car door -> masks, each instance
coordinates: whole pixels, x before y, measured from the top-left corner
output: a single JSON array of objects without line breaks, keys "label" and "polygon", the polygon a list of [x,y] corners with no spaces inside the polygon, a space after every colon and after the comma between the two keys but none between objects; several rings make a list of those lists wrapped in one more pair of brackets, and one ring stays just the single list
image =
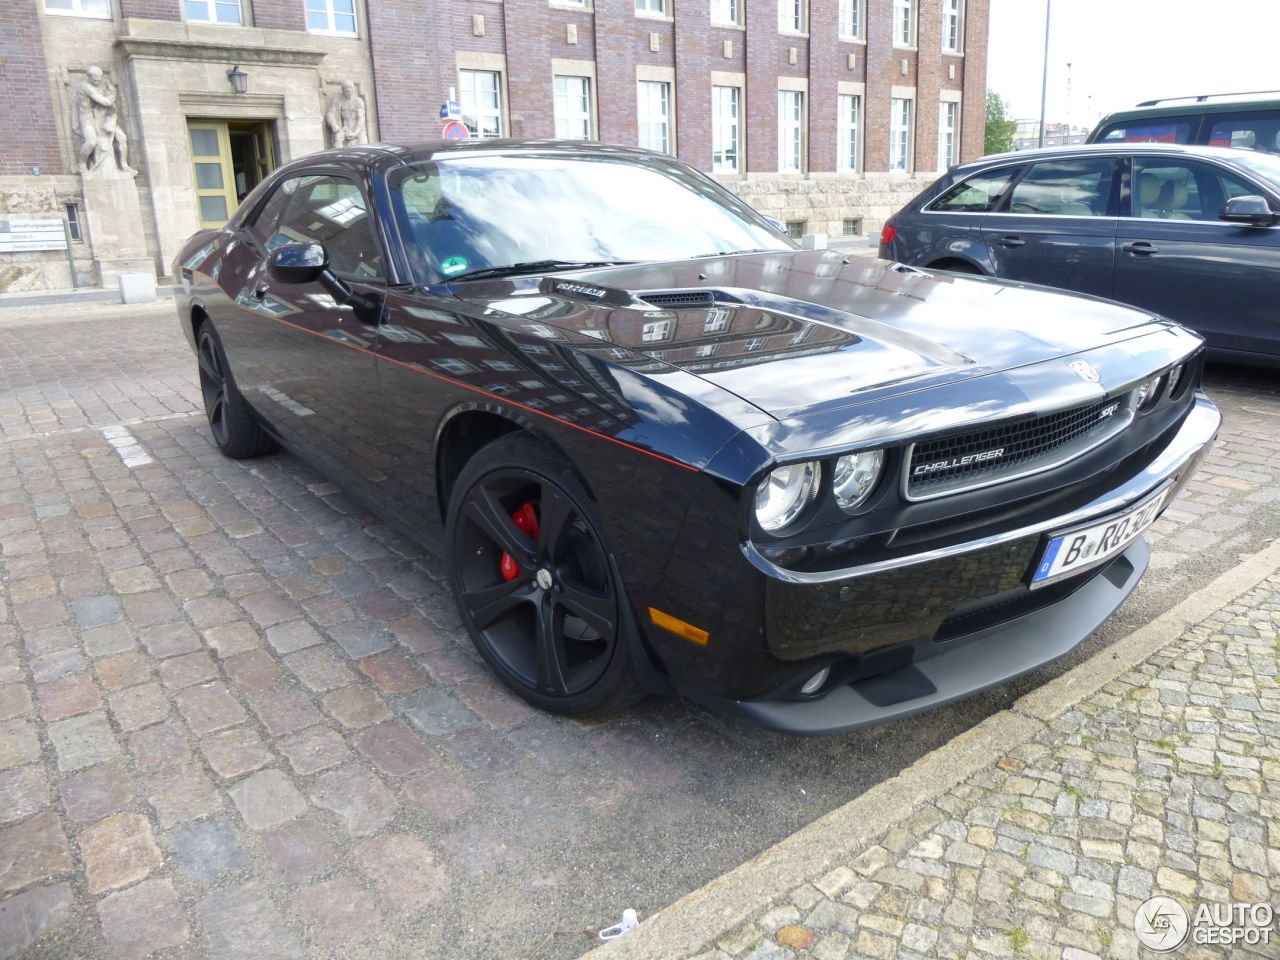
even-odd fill
[{"label": "car door", "polygon": [[982,233],[996,277],[1036,283],[1106,297],[1111,297],[1115,246],[1118,159],[1110,154],[1038,161],[1029,167],[996,211],[984,218]]},{"label": "car door", "polygon": [[[284,179],[246,224],[224,263],[220,283],[233,305],[228,322],[217,322],[235,384],[284,443],[348,484],[361,482],[370,470],[363,460],[363,412],[376,403],[378,386],[375,355],[380,306],[385,302],[385,258],[373,227],[364,193],[352,177],[336,172],[318,172]],[[319,283],[281,284],[269,277],[267,261],[271,249],[292,242],[320,242],[329,254],[331,271],[365,299],[365,306],[339,305]]]},{"label": "car door", "polygon": [[[1280,355],[1280,227],[1258,227],[1220,221],[1217,216],[1227,198],[1267,192],[1230,167],[1202,159],[1138,154],[1132,158],[1131,193],[1126,216],[1120,219],[1114,298],[1175,320],[1201,333],[1216,349]],[[1269,197],[1273,209],[1280,209],[1275,197]]]}]

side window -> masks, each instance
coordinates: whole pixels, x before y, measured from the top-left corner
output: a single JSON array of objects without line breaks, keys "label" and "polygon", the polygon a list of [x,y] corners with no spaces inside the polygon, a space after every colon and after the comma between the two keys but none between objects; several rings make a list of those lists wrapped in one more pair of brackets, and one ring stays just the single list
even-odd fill
[{"label": "side window", "polygon": [[1108,157],[1056,160],[1034,164],[1023,179],[1014,187],[1010,201],[1010,213],[1019,214],[1088,217],[1099,217],[1107,214],[1116,160]]},{"label": "side window", "polygon": [[1144,219],[1159,219],[1216,221],[1222,204],[1230,197],[1258,193],[1256,188],[1229,172],[1210,164],[1161,158],[1134,157],[1132,216]]},{"label": "side window", "polygon": [[285,243],[290,242],[288,237],[279,233],[279,227],[293,193],[292,189],[286,191],[285,186],[295,181],[289,181],[277,187],[266,202],[260,209],[248,228],[250,233],[269,251]]},{"label": "side window", "polygon": [[995,209],[1008,189],[1010,183],[1022,167],[1005,168],[980,173],[950,188],[929,206],[929,210],[952,212],[990,212]]},{"label": "side window", "polygon": [[[343,178],[324,175],[294,177],[283,183],[278,192],[290,195],[290,200],[272,235],[262,241],[270,248],[289,242],[319,242],[327,249],[332,271],[340,276],[368,281],[383,279],[385,274],[381,248],[374,234],[363,195],[355,184]],[[262,212],[267,213],[272,201]]]},{"label": "side window", "polygon": [[1156,119],[1137,120],[1114,124],[1108,127],[1101,136],[1097,138],[1097,142],[1118,143],[1138,143],[1153,142],[1187,144],[1192,142],[1196,118]]},{"label": "side window", "polygon": [[1259,112],[1211,116],[1208,143],[1213,146],[1231,147],[1241,149],[1251,149],[1269,153],[1280,153],[1280,110],[1266,112]]}]

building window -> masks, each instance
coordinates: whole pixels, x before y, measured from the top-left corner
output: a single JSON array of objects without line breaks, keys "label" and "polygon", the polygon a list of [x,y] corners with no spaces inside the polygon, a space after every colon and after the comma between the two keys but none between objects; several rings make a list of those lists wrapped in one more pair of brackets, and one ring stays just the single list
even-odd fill
[{"label": "building window", "polygon": [[889,172],[910,172],[912,165],[912,127],[913,101],[908,98],[892,98],[891,103]]},{"label": "building window", "polygon": [[472,137],[487,139],[503,137],[504,127],[502,114],[501,73],[494,71],[461,70],[459,74],[460,84],[460,104],[464,121]]},{"label": "building window", "polygon": [[807,0],[779,0],[778,17],[779,31],[783,33],[804,33],[806,29]]},{"label": "building window", "polygon": [[713,173],[740,173],[740,112],[741,88],[729,86],[714,86],[712,107]]},{"label": "building window", "polygon": [[862,38],[863,10],[864,0],[839,0],[839,38],[846,40],[856,40]]},{"label": "building window", "polygon": [[779,172],[794,173],[803,172],[804,158],[804,93],[797,91],[781,90],[779,94]]},{"label": "building window", "polygon": [[730,316],[730,311],[725,308],[712,308],[707,311],[704,321],[704,333],[708,334],[722,331],[728,328]]},{"label": "building window", "polygon": [[673,320],[661,320],[644,323],[642,329],[642,342],[662,342],[670,337],[673,326]]},{"label": "building window", "polygon": [[858,236],[861,232],[861,226],[862,222],[861,218],[845,218],[842,222],[842,235],[846,237]]},{"label": "building window", "polygon": [[306,0],[306,19],[308,31],[315,33],[333,34],[347,36],[355,36],[357,32],[356,25],[355,0]]},{"label": "building window", "polygon": [[185,0],[185,13],[187,21],[207,22],[240,25],[242,21],[240,0]]},{"label": "building window", "polygon": [[670,122],[671,108],[670,98],[671,84],[663,81],[638,81],[638,117],[639,145],[643,148],[665,153],[671,152],[671,136]]},{"label": "building window", "polygon": [[785,226],[786,232],[789,238],[793,240],[801,240],[805,233],[807,222],[802,220],[786,221]]},{"label": "building window", "polygon": [[942,45],[944,51],[958,53],[962,50],[963,43],[963,0],[943,0]]},{"label": "building window", "polygon": [[958,162],[958,128],[959,104],[953,101],[943,101],[940,106],[938,141],[939,145],[939,170],[946,170]]},{"label": "building window", "polygon": [[894,0],[893,13],[893,42],[895,46],[912,47],[916,46],[916,0]]},{"label": "building window", "polygon": [[65,205],[66,215],[70,236],[73,241],[80,241],[82,238],[78,204],[74,203],[69,203]]},{"label": "building window", "polygon": [[554,114],[556,139],[588,140],[592,138],[592,123],[590,81],[588,77],[568,76],[554,76]]},{"label": "building window", "polygon": [[837,106],[837,124],[838,172],[855,172],[859,171],[860,151],[860,97],[853,95],[839,95]]},{"label": "building window", "polygon": [[766,338],[762,337],[756,337],[748,340],[744,346],[744,352],[752,352],[760,350],[766,344]]},{"label": "building window", "polygon": [[667,14],[667,4],[666,0],[635,0],[635,11],[637,15],[665,17]]},{"label": "building window", "polygon": [[741,24],[739,0],[711,0],[711,22],[715,24],[736,26]]},{"label": "building window", "polygon": [[44,9],[46,13],[107,19],[112,19],[112,13],[110,0],[44,0]]}]

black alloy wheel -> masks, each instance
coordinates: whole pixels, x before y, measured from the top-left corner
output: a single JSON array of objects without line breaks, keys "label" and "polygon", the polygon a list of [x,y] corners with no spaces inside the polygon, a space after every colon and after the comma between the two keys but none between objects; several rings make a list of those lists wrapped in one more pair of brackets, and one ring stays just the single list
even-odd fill
[{"label": "black alloy wheel", "polygon": [[486,447],[467,464],[453,489],[448,520],[451,580],[461,616],[477,649],[504,682],[531,703],[554,712],[573,714],[614,712],[634,697],[635,688],[621,618],[624,603],[587,496],[561,459],[527,437],[511,434]]},{"label": "black alloy wheel", "polygon": [[211,322],[206,320],[199,327],[196,334],[197,357],[201,390],[206,413],[213,439],[221,452],[231,458],[240,459],[255,457],[269,452],[275,448],[275,443],[257,421],[247,403],[237,390],[219,338]]}]

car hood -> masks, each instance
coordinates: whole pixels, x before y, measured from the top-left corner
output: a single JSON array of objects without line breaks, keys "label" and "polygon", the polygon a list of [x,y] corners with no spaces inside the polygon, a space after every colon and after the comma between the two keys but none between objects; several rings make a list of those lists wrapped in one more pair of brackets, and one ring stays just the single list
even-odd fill
[{"label": "car hood", "polygon": [[454,294],[496,310],[612,345],[615,361],[631,356],[677,368],[722,388],[779,420],[902,392],[1013,369],[1132,339],[1169,324],[1115,303],[1035,287],[918,269],[830,250],[747,254],[672,263],[648,263],[535,278],[455,285]]}]

